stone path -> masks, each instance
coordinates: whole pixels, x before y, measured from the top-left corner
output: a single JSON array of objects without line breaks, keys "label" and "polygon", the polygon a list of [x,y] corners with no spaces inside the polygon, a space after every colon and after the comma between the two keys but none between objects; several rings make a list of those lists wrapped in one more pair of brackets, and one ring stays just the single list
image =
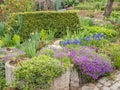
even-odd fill
[{"label": "stone path", "polygon": [[114,74],[113,78],[114,76],[113,80],[114,79],[113,81],[110,77],[103,77],[102,79],[98,80],[98,82],[94,84],[95,83],[89,83],[82,86],[79,90],[120,90],[120,71],[116,71]]}]

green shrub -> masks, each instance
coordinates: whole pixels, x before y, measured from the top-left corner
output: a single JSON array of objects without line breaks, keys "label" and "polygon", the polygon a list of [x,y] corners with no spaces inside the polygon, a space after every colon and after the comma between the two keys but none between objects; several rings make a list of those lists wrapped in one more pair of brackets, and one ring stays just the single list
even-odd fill
[{"label": "green shrub", "polygon": [[61,65],[59,60],[51,58],[47,56],[43,55],[40,55],[42,56],[32,58],[32,60],[27,60],[22,63],[21,63],[20,67],[15,70],[15,77],[17,82],[18,80],[18,84],[20,80],[21,82],[22,80],[23,86],[21,84],[21,89],[24,90],[33,90],[37,88],[39,88],[43,90],[48,90],[50,86],[52,81],[57,77],[61,75],[65,70],[65,68]]},{"label": "green shrub", "polygon": [[95,5],[95,9],[100,10],[101,8],[101,2],[96,2]]},{"label": "green shrub", "polygon": [[108,37],[106,38],[112,39],[110,38],[115,38],[117,34],[118,33],[114,30],[108,29],[101,27],[97,26],[94,26],[90,27],[83,27],[88,30],[92,33],[101,33],[106,35]]},{"label": "green shrub", "polygon": [[92,19],[87,17],[88,18],[80,17],[80,25],[83,26],[93,26],[94,24],[93,20]]},{"label": "green shrub", "polygon": [[114,67],[118,69],[120,68],[120,47],[119,43],[117,44],[112,44],[108,46],[104,47],[104,49],[111,58],[113,62]]},{"label": "green shrub", "polygon": [[[61,35],[65,34],[65,31],[68,26],[70,29],[71,30],[76,30],[79,26],[79,19],[76,11],[69,11],[63,12],[47,11],[43,11],[41,12],[31,12],[19,13],[15,13],[11,14],[8,20],[8,23],[6,25],[6,32],[16,32],[14,31],[15,29],[19,30],[18,33],[19,34],[21,38],[28,38],[30,33],[33,32],[38,31],[38,32],[43,29],[46,30],[53,30],[55,33],[56,37],[60,37]],[[22,24],[21,22],[22,20]]]}]

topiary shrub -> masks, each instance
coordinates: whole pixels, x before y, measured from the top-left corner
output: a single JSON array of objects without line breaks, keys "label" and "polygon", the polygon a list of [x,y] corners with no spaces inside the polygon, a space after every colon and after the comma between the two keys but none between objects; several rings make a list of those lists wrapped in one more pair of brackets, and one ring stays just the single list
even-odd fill
[{"label": "topiary shrub", "polygon": [[68,11],[64,12],[48,11],[43,11],[41,12],[31,12],[19,13],[15,13],[11,14],[8,20],[8,23],[6,25],[6,32],[18,33],[19,34],[21,38],[28,38],[30,33],[37,31],[39,32],[39,31],[43,29],[48,30],[50,29],[51,30],[55,32],[56,37],[61,37],[59,36],[65,34],[67,28],[69,27],[70,30],[76,30],[79,26],[79,19],[76,11]]},{"label": "topiary shrub", "polygon": [[[39,88],[43,90],[48,90],[51,84],[54,79],[62,74],[65,70],[65,69],[64,65],[61,64],[59,60],[43,55],[40,55],[42,56],[32,58],[32,60],[27,60],[22,63],[21,64],[15,71],[15,82],[16,82],[19,87],[20,85],[20,89],[25,90],[32,90],[36,89],[35,90]],[[21,83],[22,81],[22,85]]]}]

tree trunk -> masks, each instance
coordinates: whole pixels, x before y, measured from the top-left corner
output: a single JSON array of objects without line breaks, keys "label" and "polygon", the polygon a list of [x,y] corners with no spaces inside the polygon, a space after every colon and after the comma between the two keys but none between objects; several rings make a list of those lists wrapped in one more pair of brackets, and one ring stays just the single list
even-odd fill
[{"label": "tree trunk", "polygon": [[108,0],[105,10],[104,15],[105,17],[109,17],[112,11],[112,7],[114,0]]}]

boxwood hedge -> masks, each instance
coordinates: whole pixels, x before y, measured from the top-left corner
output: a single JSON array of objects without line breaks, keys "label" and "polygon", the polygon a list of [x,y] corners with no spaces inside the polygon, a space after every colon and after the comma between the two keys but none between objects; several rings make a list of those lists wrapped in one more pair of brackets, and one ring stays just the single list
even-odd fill
[{"label": "boxwood hedge", "polygon": [[51,11],[39,11],[37,12],[31,12],[17,13],[13,13],[9,16],[8,21],[6,25],[6,31],[9,32],[9,31],[13,33],[18,33],[22,38],[26,38],[28,37],[30,33],[37,31],[39,32],[41,29],[50,30],[48,29],[55,31],[56,38],[57,37],[61,37],[59,36],[65,34],[67,28],[69,27],[69,30],[75,30],[80,26],[79,23],[79,18],[77,14],[77,11],[67,11],[63,12]]}]

